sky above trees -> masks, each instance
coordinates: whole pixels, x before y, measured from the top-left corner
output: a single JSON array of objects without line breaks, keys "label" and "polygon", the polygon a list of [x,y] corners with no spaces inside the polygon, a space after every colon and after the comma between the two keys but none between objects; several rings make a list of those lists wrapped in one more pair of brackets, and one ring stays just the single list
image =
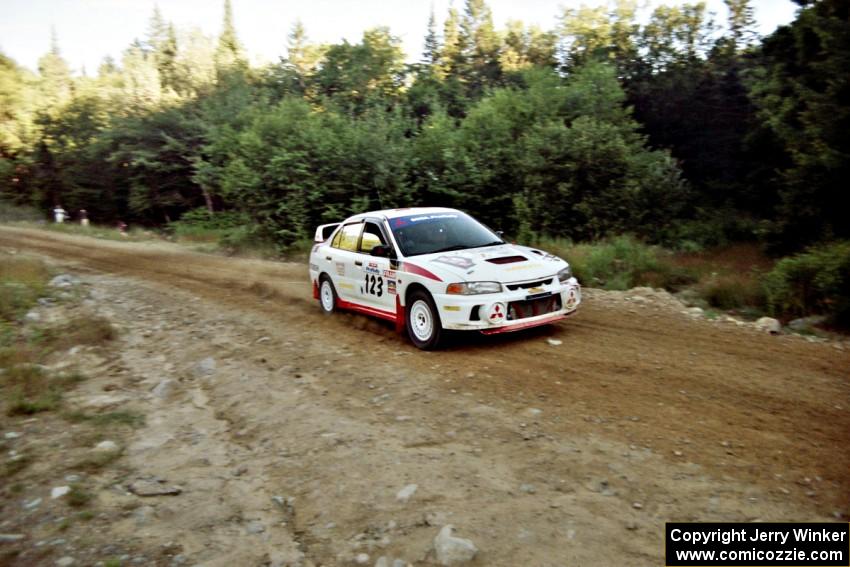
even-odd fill
[{"label": "sky above trees", "polygon": [[[50,48],[51,26],[55,29],[59,47],[74,72],[79,73],[83,68],[92,75],[107,54],[117,60],[132,40],[146,37],[150,15],[157,3],[164,18],[184,30],[197,28],[209,35],[217,35],[221,28],[222,3],[208,0],[121,0],[6,0],[4,13],[8,16],[0,19],[0,51],[32,70],[37,69],[37,60]],[[450,0],[416,0],[405,2],[386,0],[314,0],[310,2],[285,2],[271,3],[260,0],[234,0],[233,9],[236,29],[249,57],[256,62],[274,62],[285,53],[287,36],[295,20],[302,20],[311,42],[336,43],[344,39],[356,44],[365,29],[377,26],[387,26],[400,40],[409,61],[418,60],[423,49],[424,26],[432,7],[440,25],[448,10]],[[546,29],[555,29],[565,6],[598,5],[600,0],[569,1],[557,0],[493,0],[489,2],[497,28],[502,29],[508,20],[515,19]],[[753,0],[758,33],[765,35],[794,18],[796,6],[791,0]],[[727,12],[722,0],[707,0],[709,9],[715,12],[717,21],[725,22]],[[454,7],[462,7],[462,2],[457,0]]]}]

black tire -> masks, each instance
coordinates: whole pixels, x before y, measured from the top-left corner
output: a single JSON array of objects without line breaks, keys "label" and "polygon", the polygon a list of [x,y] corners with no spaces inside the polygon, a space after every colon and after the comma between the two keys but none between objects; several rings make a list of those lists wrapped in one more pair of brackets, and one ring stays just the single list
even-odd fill
[{"label": "black tire", "polygon": [[[327,275],[320,276],[319,287],[319,304],[322,311],[327,315],[332,314],[336,309],[338,296],[331,280]],[[325,295],[327,293],[329,297]]]},{"label": "black tire", "polygon": [[430,295],[422,290],[416,290],[410,294],[405,311],[406,327],[409,338],[416,347],[425,350],[434,350],[438,348],[442,338],[443,331],[438,312]]}]

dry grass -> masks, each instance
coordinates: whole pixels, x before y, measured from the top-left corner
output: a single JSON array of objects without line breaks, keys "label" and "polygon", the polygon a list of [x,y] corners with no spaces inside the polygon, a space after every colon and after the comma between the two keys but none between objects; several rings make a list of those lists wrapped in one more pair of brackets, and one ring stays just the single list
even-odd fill
[{"label": "dry grass", "polygon": [[72,388],[84,379],[82,375],[75,373],[52,376],[48,375],[41,366],[29,364],[22,364],[6,368],[0,380],[0,389],[3,393],[6,400],[5,409],[7,415],[28,415],[57,409],[61,402],[63,392]]},{"label": "dry grass", "polygon": [[0,348],[0,368],[6,368],[19,365],[31,364],[36,362],[38,358],[36,353],[32,347],[24,342],[19,342],[7,347]]},{"label": "dry grass", "polygon": [[88,505],[94,496],[78,484],[71,484],[69,492],[66,497],[66,502],[71,506],[77,508]]},{"label": "dry grass", "polygon": [[91,453],[75,463],[71,468],[75,470],[79,470],[91,473],[95,472],[120,459],[124,452],[123,449],[116,451],[104,451]]},{"label": "dry grass", "polygon": [[702,278],[695,287],[699,294],[711,305],[720,309],[729,310],[750,307],[763,309],[766,304],[764,288],[757,274],[752,272],[734,274],[712,275]]},{"label": "dry grass", "polygon": [[759,245],[751,243],[742,243],[724,247],[693,253],[677,253],[671,261],[678,266],[689,269],[703,277],[712,273],[725,274],[737,274],[754,272],[759,273],[765,273],[771,270],[775,262],[766,256]]},{"label": "dry grass", "polygon": [[102,317],[96,316],[79,315],[59,327],[40,329],[35,341],[47,350],[61,350],[80,345],[97,346],[104,346],[117,337],[117,332],[108,320]]},{"label": "dry grass", "polygon": [[5,460],[2,469],[0,469],[3,478],[7,478],[12,476],[25,469],[34,462],[31,456],[27,454],[17,455],[17,458]]},{"label": "dry grass", "polygon": [[41,367],[33,365],[18,365],[6,368],[2,376],[2,385],[5,396],[8,401],[5,408],[7,415],[27,415],[55,409],[61,400],[61,393]]},{"label": "dry grass", "polygon": [[108,412],[100,414],[89,414],[79,411],[68,412],[64,417],[68,420],[77,423],[89,423],[99,427],[112,428],[116,426],[126,426],[136,428],[144,426],[145,422],[145,416],[140,413],[128,411],[120,411]]},{"label": "dry grass", "polygon": [[44,263],[36,259],[3,255],[0,261],[0,281],[5,282],[16,282],[28,285],[43,285],[49,280],[49,272]]},{"label": "dry grass", "polygon": [[698,280],[694,288],[711,306],[726,310],[748,309],[760,312],[765,308],[766,302],[762,276],[772,268],[774,261],[767,257],[757,244],[742,243],[726,247],[713,249],[695,253],[681,253],[674,256],[673,263],[680,267],[688,270],[697,276]]},{"label": "dry grass", "polygon": [[37,299],[44,294],[50,275],[46,266],[38,260],[2,255],[0,259],[0,320],[9,322],[13,321],[35,304]]},{"label": "dry grass", "polygon": [[81,345],[101,346],[115,339],[117,334],[114,328],[108,320],[102,317],[94,316],[78,316],[73,319],[63,326],[59,348]]}]

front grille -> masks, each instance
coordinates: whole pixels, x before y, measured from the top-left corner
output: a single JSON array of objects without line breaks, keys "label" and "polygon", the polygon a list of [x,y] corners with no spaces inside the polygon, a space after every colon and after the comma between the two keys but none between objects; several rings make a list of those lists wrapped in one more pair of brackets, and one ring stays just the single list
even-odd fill
[{"label": "front grille", "polygon": [[545,279],[536,281],[509,284],[505,284],[509,290],[514,291],[520,289],[528,289],[536,287],[540,287],[552,283],[554,279],[553,276]]},{"label": "front grille", "polygon": [[555,294],[537,299],[509,302],[508,309],[507,320],[517,320],[546,314],[558,311],[562,308],[561,298],[560,294]]}]

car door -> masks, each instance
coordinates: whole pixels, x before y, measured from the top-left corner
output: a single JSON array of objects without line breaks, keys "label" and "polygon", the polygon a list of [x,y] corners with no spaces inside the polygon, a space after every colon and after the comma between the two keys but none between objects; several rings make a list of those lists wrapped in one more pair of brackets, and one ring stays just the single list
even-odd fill
[{"label": "car door", "polygon": [[396,275],[395,270],[391,269],[391,258],[370,255],[375,246],[390,244],[379,222],[367,220],[364,224],[355,264],[355,272],[359,269],[360,279],[357,286],[362,303],[374,308],[389,312],[395,312],[396,286]]},{"label": "car door", "polygon": [[360,240],[360,235],[363,229],[363,220],[352,222],[344,224],[334,237],[327,253],[326,260],[329,264],[328,269],[339,297],[346,301],[362,302],[358,286],[360,282],[361,268],[355,264],[358,255],[357,251]]}]

